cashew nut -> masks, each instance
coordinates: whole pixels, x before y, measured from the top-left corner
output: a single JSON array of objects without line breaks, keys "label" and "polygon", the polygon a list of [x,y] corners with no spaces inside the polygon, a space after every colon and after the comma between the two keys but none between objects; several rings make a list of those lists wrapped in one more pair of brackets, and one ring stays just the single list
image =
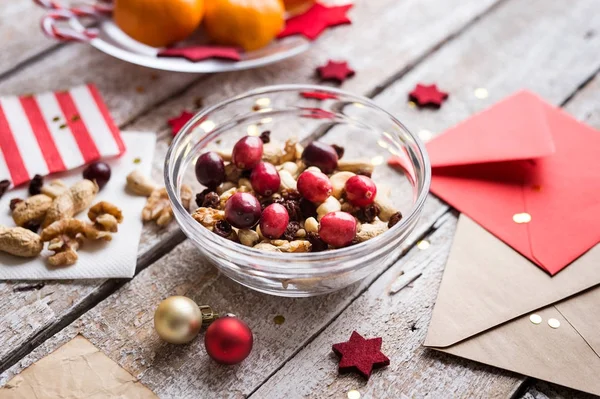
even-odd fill
[{"label": "cashew nut", "polygon": [[216,188],[216,191],[219,196],[223,194],[225,192],[237,186],[234,183],[230,182],[225,182],[221,184]]},{"label": "cashew nut", "polygon": [[285,162],[277,167],[278,171],[284,170],[288,171],[292,176],[297,177],[298,175],[299,167],[297,163],[293,162]]},{"label": "cashew nut", "polygon": [[52,198],[44,194],[39,194],[30,197],[27,199],[16,204],[12,214],[13,219],[16,225],[21,226],[25,226],[26,224],[33,223],[37,224],[41,223],[44,219],[48,210],[53,202]]},{"label": "cashew nut", "polygon": [[339,201],[334,197],[330,195],[317,209],[317,219],[320,221],[321,218],[327,214],[333,212],[340,211],[341,209],[341,205]]},{"label": "cashew nut", "polygon": [[356,173],[361,173],[359,172],[366,173],[372,173],[374,169],[374,165],[367,160],[338,160],[337,170],[342,171],[348,171]]},{"label": "cashew nut", "polygon": [[315,218],[311,217],[305,220],[304,224],[304,228],[308,233],[312,232],[313,233],[318,233],[319,228],[319,224],[317,220]]},{"label": "cashew nut", "polygon": [[145,176],[140,170],[136,169],[127,176],[126,181],[126,186],[128,190],[132,193],[136,195],[145,196],[150,196],[152,192],[156,189],[156,185],[154,181],[149,177]]},{"label": "cashew nut", "polygon": [[286,170],[280,170],[279,173],[281,182],[280,185],[282,189],[295,190],[297,189],[297,183],[296,181],[290,172]]},{"label": "cashew nut", "polygon": [[232,158],[232,153],[231,151],[219,150],[214,151],[219,155],[224,162],[230,162]]},{"label": "cashew nut", "polygon": [[238,236],[240,243],[246,246],[252,247],[253,246],[260,240],[258,233],[253,230],[249,229],[241,229],[239,230],[238,231]]},{"label": "cashew nut", "polygon": [[0,251],[5,252],[20,257],[35,257],[39,255],[43,248],[43,243],[39,235],[27,229],[20,227],[10,227],[0,226]]},{"label": "cashew nut", "polygon": [[374,202],[380,209],[380,212],[378,216],[381,220],[386,222],[389,221],[390,217],[396,213],[398,212],[392,205],[390,202],[383,197],[381,197],[377,196]]},{"label": "cashew nut", "polygon": [[331,183],[332,187],[332,194],[335,198],[340,199],[344,191],[346,182],[352,177],[355,176],[355,173],[347,171],[342,171],[334,174],[329,179]]}]

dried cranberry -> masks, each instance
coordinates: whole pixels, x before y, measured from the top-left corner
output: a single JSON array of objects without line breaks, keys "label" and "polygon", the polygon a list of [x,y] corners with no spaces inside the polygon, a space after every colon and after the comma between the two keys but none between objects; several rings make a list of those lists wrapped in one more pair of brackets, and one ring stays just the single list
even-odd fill
[{"label": "dried cranberry", "polygon": [[198,182],[209,188],[214,188],[220,184],[225,180],[225,166],[221,157],[215,152],[210,151],[200,155],[197,160],[195,166],[195,172]]},{"label": "dried cranberry", "polygon": [[11,182],[8,180],[3,180],[1,181],[0,182],[0,198],[3,196],[10,186]]},{"label": "dried cranberry", "polygon": [[260,230],[263,235],[264,236],[271,239],[279,239],[284,233],[288,225],[289,219],[288,213],[285,207],[279,204],[270,204],[263,212],[260,221]]},{"label": "dried cranberry", "polygon": [[239,192],[230,197],[225,204],[225,218],[232,226],[239,228],[250,228],[257,224],[261,216],[261,207],[260,203],[256,197],[249,193],[241,193]]},{"label": "dried cranberry", "polygon": [[298,190],[302,196],[310,201],[317,203],[325,201],[330,195],[332,191],[332,185],[328,177],[324,173],[308,170],[300,174],[297,183]]},{"label": "dried cranberry", "polygon": [[323,173],[327,174],[331,173],[336,169],[338,161],[338,155],[335,149],[330,145],[321,142],[313,141],[305,148],[302,154],[302,158],[307,165],[318,167]]},{"label": "dried cranberry", "polygon": [[83,178],[88,180],[95,181],[99,188],[102,189],[110,179],[111,175],[111,169],[109,165],[103,162],[95,162],[86,167],[83,172]]},{"label": "dried cranberry", "polygon": [[300,223],[295,221],[290,221],[292,222],[289,222],[284,233],[283,234],[281,238],[290,241],[294,240],[297,232],[300,228]]},{"label": "dried cranberry", "polygon": [[377,188],[374,182],[368,177],[360,175],[355,175],[346,181],[345,187],[346,199],[353,205],[363,207],[370,205],[375,199],[377,191]]},{"label": "dried cranberry", "polygon": [[29,194],[32,195],[36,195],[41,194],[41,189],[43,185],[43,180],[44,182],[43,176],[36,174],[30,182],[28,189]]},{"label": "dried cranberry", "polygon": [[23,202],[23,200],[19,198],[13,198],[12,200],[11,198],[10,204],[9,206],[11,211],[14,211],[18,203]]},{"label": "dried cranberry", "polygon": [[280,177],[277,170],[273,164],[266,162],[260,162],[252,171],[250,179],[252,187],[258,194],[266,196],[271,195],[279,189],[280,185]]},{"label": "dried cranberry", "polygon": [[342,158],[345,152],[345,151],[344,147],[333,144],[332,146],[336,152],[338,156],[338,160]]},{"label": "dried cranberry", "polygon": [[263,142],[259,137],[253,136],[246,136],[238,141],[234,146],[232,152],[232,163],[236,165],[237,168],[244,170],[252,169],[260,162],[263,154]]},{"label": "dried cranberry", "polygon": [[218,209],[220,203],[220,199],[219,195],[215,192],[210,192],[205,195],[202,205],[203,206],[201,207]]},{"label": "dried cranberry", "polygon": [[348,213],[340,211],[329,213],[321,218],[320,222],[319,233],[322,240],[334,247],[343,247],[349,245],[356,235],[356,221],[354,217]]},{"label": "dried cranberry", "polygon": [[391,228],[401,220],[403,216],[402,215],[400,212],[395,212],[390,218],[388,222],[388,228]]},{"label": "dried cranberry", "polygon": [[215,225],[213,231],[215,233],[220,236],[225,238],[229,237],[233,230],[232,227],[227,221],[223,220],[219,220]]},{"label": "dried cranberry", "polygon": [[309,232],[307,235],[307,239],[311,244],[311,252],[320,252],[328,249],[328,245],[322,240],[318,234],[313,232]]},{"label": "dried cranberry", "polygon": [[362,223],[372,223],[379,214],[381,209],[374,203],[359,209],[352,214]]},{"label": "dried cranberry", "polygon": [[267,131],[262,132],[259,137],[263,143],[264,144],[266,144],[270,142],[270,136],[271,132],[267,130]]}]

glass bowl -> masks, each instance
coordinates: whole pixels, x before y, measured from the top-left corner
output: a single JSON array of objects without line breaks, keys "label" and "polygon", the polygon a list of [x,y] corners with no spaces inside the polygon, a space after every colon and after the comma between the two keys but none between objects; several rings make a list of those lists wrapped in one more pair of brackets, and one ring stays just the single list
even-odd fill
[{"label": "glass bowl", "polygon": [[[331,293],[364,278],[400,254],[400,245],[415,227],[427,196],[431,177],[430,164],[423,144],[396,119],[367,98],[327,87],[305,85],[283,85],[260,88],[232,98],[197,113],[181,130],[168,150],[164,171],[165,183],[176,219],[184,233],[222,273],[241,284],[261,292],[288,297],[303,297]],[[190,185],[196,194],[205,188],[195,180],[194,169],[195,161],[200,154],[209,150],[231,151],[234,143],[245,135],[257,135],[266,130],[271,131],[271,141],[282,142],[294,135],[303,144],[315,139],[345,147],[344,161],[361,160],[375,165],[372,177],[378,188],[378,196],[384,196],[403,216],[400,222],[384,233],[365,242],[344,248],[312,253],[264,252],[223,238],[205,228],[194,219],[180,201],[180,189],[183,183]]]}]

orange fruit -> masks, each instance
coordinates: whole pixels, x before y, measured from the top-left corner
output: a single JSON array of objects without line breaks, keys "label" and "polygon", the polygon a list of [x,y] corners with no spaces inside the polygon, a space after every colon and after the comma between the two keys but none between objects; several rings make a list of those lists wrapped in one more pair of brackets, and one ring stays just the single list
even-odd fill
[{"label": "orange fruit", "polygon": [[246,51],[256,50],[268,44],[282,30],[284,23],[284,7],[281,0],[206,0],[204,23],[204,29],[210,40],[218,44],[242,47]]},{"label": "orange fruit", "polygon": [[196,30],[202,19],[204,12],[204,0],[116,0],[114,4],[113,18],[115,22],[127,35],[140,42],[153,47],[163,47],[184,39]]},{"label": "orange fruit", "polygon": [[286,11],[293,15],[302,13],[308,10],[312,5],[316,3],[316,0],[283,0]]}]

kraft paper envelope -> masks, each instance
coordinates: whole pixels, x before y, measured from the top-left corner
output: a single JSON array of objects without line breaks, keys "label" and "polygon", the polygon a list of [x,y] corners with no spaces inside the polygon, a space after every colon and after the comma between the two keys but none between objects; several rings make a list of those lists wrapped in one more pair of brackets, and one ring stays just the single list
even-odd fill
[{"label": "kraft paper envelope", "polygon": [[[600,287],[589,289],[600,284],[600,244],[594,247],[553,278],[540,269],[532,266],[531,262],[466,216],[461,215],[424,345],[462,357],[580,390],[600,395]],[[534,313],[542,317],[542,322],[534,325],[529,317]],[[561,322],[558,328],[549,327],[548,321],[551,317]]]}]

